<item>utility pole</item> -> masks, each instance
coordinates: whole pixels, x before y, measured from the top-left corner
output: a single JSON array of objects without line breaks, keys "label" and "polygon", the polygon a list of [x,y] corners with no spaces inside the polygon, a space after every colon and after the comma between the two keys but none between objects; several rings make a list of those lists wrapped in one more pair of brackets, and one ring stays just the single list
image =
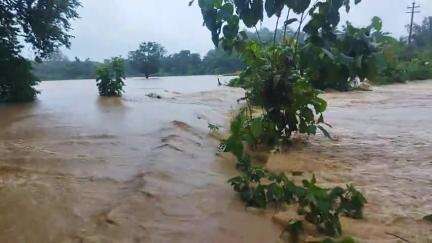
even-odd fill
[{"label": "utility pole", "polygon": [[417,2],[413,1],[411,6],[406,7],[411,11],[407,12],[405,12],[411,14],[411,18],[409,34],[409,38],[408,41],[410,45],[412,41],[412,34],[413,30],[414,18],[415,13],[420,13],[420,11],[416,9],[420,8],[420,6],[415,3]]}]

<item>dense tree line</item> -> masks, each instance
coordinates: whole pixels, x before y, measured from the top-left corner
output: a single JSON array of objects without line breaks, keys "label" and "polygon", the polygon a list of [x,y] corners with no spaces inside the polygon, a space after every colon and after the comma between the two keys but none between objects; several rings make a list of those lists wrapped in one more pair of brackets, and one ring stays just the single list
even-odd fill
[{"label": "dense tree line", "polygon": [[[141,43],[137,50],[130,52],[125,62],[127,76],[148,76],[152,75],[163,76],[185,75],[228,74],[238,72],[244,65],[239,55],[235,53],[229,53],[220,48],[212,49],[203,57],[188,50],[183,50],[177,53],[167,55],[164,47],[156,42]],[[432,60],[432,17],[427,17],[422,23],[414,25],[412,46],[408,46],[406,38],[396,39],[383,32],[379,32],[379,37],[375,39],[381,47],[381,55],[376,55],[378,66],[376,77],[372,81],[379,83],[399,82],[412,79],[425,79],[432,78],[431,68],[426,64]],[[70,60],[59,51],[55,51],[45,57],[41,63],[33,62],[33,74],[41,80],[53,80],[76,79],[95,78],[95,69],[102,64],[89,59],[81,60],[77,58]],[[257,32],[246,32],[249,39],[271,44],[275,37],[277,42],[281,42],[284,36],[292,37],[296,32],[292,30],[279,28],[276,33],[264,27]],[[319,82],[323,88],[346,88],[345,84]],[[299,41],[303,42],[306,37],[304,32],[300,32]],[[346,32],[346,26],[338,35],[343,36]],[[318,65],[326,65],[321,60]]]},{"label": "dense tree line", "polygon": [[[164,47],[158,43],[152,42],[142,42],[136,50],[130,51],[125,62],[126,76],[146,76],[155,75],[159,76],[192,75],[196,75],[231,74],[236,73],[242,69],[244,64],[240,56],[234,52],[230,53],[220,48],[215,48],[202,57],[197,53],[193,53],[189,50],[183,50],[177,53],[167,55]],[[100,63],[89,59],[81,60],[76,57],[72,61],[58,50],[45,58],[42,63],[36,62],[33,63],[34,70],[33,73],[42,80],[56,80],[77,79],[94,78],[96,74],[95,71]],[[264,27],[256,32],[247,32],[248,38],[252,40],[259,40],[268,43],[272,42],[274,37],[274,32]],[[277,41],[282,41],[284,30],[278,29]],[[286,29],[286,35],[292,36],[295,32],[290,29]],[[304,40],[304,33],[301,33],[301,40]]]},{"label": "dense tree line", "polygon": [[[203,58],[197,53],[193,53],[188,50],[183,50],[177,53],[167,55],[164,47],[157,43],[151,42],[140,43],[140,45],[137,50],[131,51],[125,61],[126,76],[142,76],[147,77],[152,76],[198,75],[215,74],[231,74],[241,70],[243,63],[239,55],[233,53],[229,53],[221,49],[210,50]],[[70,60],[58,50],[46,57],[41,63],[33,62],[33,74],[42,80],[57,80],[76,79],[95,78],[97,67],[102,64],[89,59],[81,60],[77,58]]]},{"label": "dense tree line", "polygon": [[41,63],[33,62],[33,74],[42,80],[52,80],[73,79],[77,79],[94,78],[96,69],[102,63],[94,62],[89,59],[81,60],[75,56],[75,59],[71,61],[68,57],[64,55],[58,50],[46,57]]}]

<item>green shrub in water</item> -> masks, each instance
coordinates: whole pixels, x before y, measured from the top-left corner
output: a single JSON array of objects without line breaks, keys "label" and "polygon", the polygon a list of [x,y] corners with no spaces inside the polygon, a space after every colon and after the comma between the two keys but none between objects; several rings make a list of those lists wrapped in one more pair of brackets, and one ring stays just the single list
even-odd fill
[{"label": "green shrub in water", "polygon": [[123,90],[125,75],[124,60],[118,56],[113,58],[105,61],[106,62],[97,68],[96,73],[97,78],[96,80],[98,89],[101,96],[121,96],[124,91]]}]

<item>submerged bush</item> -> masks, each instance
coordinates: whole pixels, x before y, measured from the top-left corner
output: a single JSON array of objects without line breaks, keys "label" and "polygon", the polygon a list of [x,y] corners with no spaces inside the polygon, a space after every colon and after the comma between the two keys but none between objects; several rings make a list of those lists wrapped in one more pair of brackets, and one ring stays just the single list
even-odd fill
[{"label": "submerged bush", "polygon": [[242,174],[229,180],[231,185],[248,207],[265,208],[272,205],[278,208],[284,204],[296,204],[298,214],[304,216],[304,220],[315,225],[318,231],[330,236],[341,236],[342,230],[340,219],[341,214],[358,219],[363,217],[363,207],[367,202],[363,195],[352,185],[347,185],[346,189],[339,187],[335,187],[330,189],[319,187],[314,176],[311,180],[303,180],[302,185],[298,186],[283,173],[279,174],[272,173],[259,166],[253,166],[249,163],[244,161],[237,167],[241,169]]},{"label": "submerged bush", "polygon": [[121,96],[124,91],[123,90],[125,75],[124,60],[119,57],[115,57],[110,60],[104,61],[106,62],[96,69],[97,82],[97,86],[99,90],[99,94],[102,96]]},{"label": "submerged bush", "polygon": [[[316,225],[318,231],[330,236],[341,236],[342,230],[339,218],[341,214],[357,219],[363,217],[363,209],[367,199],[352,185],[348,185],[346,189],[339,187],[328,189],[317,186],[315,176],[310,181],[304,180],[301,186],[297,185],[283,173],[279,174],[270,172],[261,166],[256,166],[252,164],[250,155],[246,151],[247,146],[253,148],[262,143],[273,144],[278,143],[277,139],[281,136],[274,123],[265,116],[253,116],[247,108],[243,108],[231,123],[230,132],[230,136],[220,144],[220,149],[224,152],[230,152],[236,157],[237,161],[236,167],[241,173],[241,175],[233,178],[228,181],[248,207],[265,208],[269,206],[274,206],[277,208],[284,204],[293,204],[297,205],[298,213],[304,216],[304,220]],[[299,230],[289,229],[291,233],[297,232]],[[294,225],[301,225],[301,221]]]},{"label": "submerged bush", "polygon": [[[256,42],[249,42],[245,47],[243,51],[247,67],[240,75],[237,82],[245,84],[241,86],[246,89],[246,98],[250,106],[261,108],[264,112],[260,119],[270,131],[265,131],[266,135],[275,134],[274,139],[279,140],[288,141],[292,134],[296,132],[304,134],[315,135],[318,129],[325,130],[320,124],[324,124],[323,112],[326,110],[327,104],[323,99],[318,96],[319,92],[312,87],[307,74],[300,72],[296,64],[295,48],[289,45],[279,45],[263,46]],[[249,122],[253,124],[257,123],[256,119]]]}]

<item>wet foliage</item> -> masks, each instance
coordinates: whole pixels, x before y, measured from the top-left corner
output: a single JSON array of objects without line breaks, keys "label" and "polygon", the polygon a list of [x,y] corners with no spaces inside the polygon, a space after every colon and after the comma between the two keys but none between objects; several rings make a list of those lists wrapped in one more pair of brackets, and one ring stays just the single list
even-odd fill
[{"label": "wet foliage", "polygon": [[376,56],[379,52],[379,48],[377,40],[381,33],[382,23],[379,18],[374,17],[371,24],[367,27],[359,28],[354,27],[351,23],[347,22],[342,31],[337,31],[332,41],[317,44],[313,38],[301,48],[299,56],[300,56],[301,68],[308,71],[311,76],[311,81],[313,86],[322,90],[330,88],[342,91],[346,91],[352,89],[352,81],[358,77],[361,80],[368,79],[372,81],[377,73]]},{"label": "wet foliage", "polygon": [[[326,101],[319,97],[320,92],[315,88],[325,88],[330,85],[341,90],[346,89],[350,78],[367,76],[370,72],[368,63],[375,52],[375,47],[371,42],[374,30],[379,31],[381,22],[378,18],[374,19],[372,25],[366,28],[356,28],[348,23],[343,34],[338,33],[336,28],[340,21],[340,8],[350,11],[351,1],[347,0],[302,1],[290,0],[198,0],[198,4],[201,9],[205,26],[210,30],[214,44],[228,50],[236,50],[243,58],[246,66],[237,79],[233,80],[231,84],[244,88],[246,92],[246,105],[231,123],[230,136],[221,143],[220,150],[232,153],[237,159],[237,168],[241,174],[228,181],[248,207],[265,208],[272,206],[278,208],[285,204],[295,204],[305,220],[315,225],[318,231],[330,236],[340,236],[342,232],[339,216],[343,214],[355,218],[361,218],[366,200],[360,192],[350,185],[345,188],[337,187],[329,189],[318,186],[315,177],[298,185],[284,174],[275,174],[260,166],[253,165],[246,148],[254,149],[262,145],[273,147],[287,144],[294,133],[314,135],[319,131],[329,137],[323,115],[327,107]],[[253,28],[266,17],[276,16],[277,22],[272,43],[262,42],[257,30],[257,40],[249,40],[246,31],[240,31],[241,23],[249,28]],[[278,41],[278,24],[284,10],[301,15],[300,19],[290,18],[288,14],[284,23],[284,39]],[[300,234],[303,223],[294,220],[288,229],[293,235]],[[297,22],[299,26],[297,32],[292,35],[286,35],[289,25]],[[303,42],[299,41],[301,29],[307,34]],[[326,83],[329,79],[338,81],[342,84]],[[304,23],[306,14],[310,20]],[[355,0],[355,5],[361,1]]]},{"label": "wet foliage", "polygon": [[378,68],[376,77],[373,81],[379,84],[386,84],[398,82],[404,82],[410,80],[424,80],[432,78],[432,24],[431,17],[429,17],[424,20],[422,25],[415,25],[414,32],[414,39],[412,44],[408,45],[405,40],[397,40],[390,36],[386,33],[382,33],[381,37],[377,40],[381,50],[377,56],[377,64]]},{"label": "wet foliage", "polygon": [[250,119],[245,118],[245,109],[231,122],[230,137],[222,142],[220,147],[223,152],[229,152],[235,155],[237,162],[236,167],[242,174],[228,181],[248,207],[266,208],[273,205],[277,208],[284,204],[297,204],[299,215],[304,215],[304,219],[315,225],[320,232],[330,236],[337,236],[341,235],[342,231],[339,218],[341,214],[354,218],[363,218],[363,205],[367,202],[364,196],[353,186],[348,184],[346,188],[336,187],[331,189],[323,188],[318,186],[315,177],[310,180],[304,180],[302,185],[297,185],[283,173],[279,174],[270,172],[261,166],[256,166],[252,164],[251,159],[246,150],[247,145],[253,147],[269,139],[273,139],[271,134],[277,134],[277,131],[272,130],[274,126],[269,125],[269,121],[264,120],[262,117]]},{"label": "wet foliage", "polygon": [[53,52],[57,47],[62,46],[70,47],[70,37],[68,33],[71,27],[69,21],[78,17],[76,10],[80,5],[79,0],[47,1],[34,0],[30,1],[17,0],[15,1],[0,1],[0,56],[0,102],[18,102],[31,101],[36,98],[37,92],[34,87],[38,82],[36,78],[31,73],[31,63],[21,56],[21,51],[24,47],[23,42],[27,43],[33,48],[37,61]]},{"label": "wet foliage", "polygon": [[[350,87],[350,81],[357,77],[370,79],[375,72],[374,60],[370,57],[377,51],[373,41],[373,29],[381,28],[381,20],[374,18],[372,25],[364,28],[355,28],[349,22],[342,33],[336,29],[340,21],[340,10],[350,11],[352,3],[358,4],[360,1],[341,0],[337,1],[296,1],[292,0],[244,1],[232,1],[228,0],[220,1],[197,1],[201,8],[205,25],[211,31],[214,44],[219,45],[228,50],[236,49],[241,51],[248,39],[248,31],[240,30],[241,22],[249,28],[253,28],[267,16],[277,18],[272,44],[286,47],[290,47],[297,56],[293,60],[297,68],[303,75],[307,75],[313,87],[320,89],[330,88],[347,91]],[[281,17],[285,18],[283,24],[283,30],[278,31],[278,24]],[[261,44],[270,45],[269,41],[263,41],[257,30],[257,38]],[[293,33],[289,27],[294,24],[298,25],[297,31]],[[292,12],[302,17],[298,18],[289,17]],[[243,56],[247,64],[249,56]],[[286,18],[284,11],[288,12]]]},{"label": "wet foliage", "polygon": [[0,57],[0,102],[22,102],[33,101],[38,93],[38,92],[34,87],[38,82],[31,72],[31,63],[22,57],[18,56],[7,56]]},{"label": "wet foliage", "polygon": [[96,80],[98,89],[101,96],[121,96],[124,91],[123,90],[125,75],[124,60],[118,56],[113,58],[105,61],[105,63],[98,67],[96,71],[96,76],[97,76]]},{"label": "wet foliage", "polygon": [[[199,0],[198,4],[201,9],[205,26],[210,30],[214,44],[228,50],[235,50],[243,57],[246,67],[232,83],[247,90],[246,101],[251,109],[257,107],[265,111],[259,119],[265,122],[266,134],[273,134],[272,139],[278,141],[283,140],[287,142],[294,132],[311,135],[316,134],[318,129],[329,135],[321,124],[325,124],[323,114],[327,106],[325,101],[319,97],[319,93],[316,89],[316,83],[324,84],[323,79],[331,77],[347,83],[349,78],[359,75],[364,71],[363,59],[358,57],[356,61],[361,66],[348,64],[339,74],[344,77],[326,76],[322,74],[333,72],[335,63],[336,59],[340,62],[349,62],[340,50],[344,47],[346,52],[355,56],[363,56],[363,53],[373,51],[363,47],[373,48],[368,43],[364,44],[361,38],[355,38],[359,31],[350,25],[348,34],[339,41],[336,32],[336,28],[340,20],[339,10],[343,7],[349,12],[351,1],[307,1],[258,0],[253,1],[211,0]],[[279,19],[282,15],[284,9],[302,15],[300,19],[286,17],[283,28],[287,29],[293,23],[298,22],[299,28],[295,34],[281,42],[276,41],[277,30],[272,44],[248,40],[247,32],[238,30],[241,22],[249,28],[255,27],[265,16],[270,17],[275,16]],[[322,67],[318,66],[313,62],[305,60],[316,56],[329,58],[331,65]],[[311,19],[304,25],[303,31],[308,34],[305,43],[298,42],[305,14]],[[354,48],[349,45],[355,41],[359,42],[358,47]],[[256,123],[255,118],[250,117],[249,123]],[[278,30],[278,23],[274,29]],[[316,63],[323,63],[320,59]]]},{"label": "wet foliage", "polygon": [[149,78],[151,74],[156,74],[160,69],[163,57],[166,52],[164,47],[158,43],[154,42],[144,42],[140,44],[138,49],[129,53],[129,59],[132,66],[141,73],[145,75],[146,78]]},{"label": "wet foliage", "polygon": [[[262,167],[252,165],[248,156],[243,155],[238,161],[237,168],[241,171],[241,175],[230,179],[229,182],[233,188],[248,207],[265,208],[272,206],[279,208],[285,204],[289,205],[293,204],[297,205],[297,214],[304,216],[304,220],[315,225],[318,231],[326,235],[335,237],[342,235],[342,229],[339,218],[341,214],[357,219],[363,217],[363,207],[367,201],[361,193],[353,185],[347,185],[347,188],[336,187],[329,189],[318,186],[315,177],[310,180],[303,180],[302,185],[297,185],[283,173],[279,174],[270,172]],[[289,230],[296,234],[300,232],[301,227],[301,223],[295,222]],[[229,145],[227,147],[230,151]]]},{"label": "wet foliage", "polygon": [[[256,42],[250,42],[244,46],[243,53],[245,57],[247,67],[240,75],[236,82],[243,83],[242,87],[246,89],[246,98],[249,106],[258,107],[264,111],[260,119],[265,122],[265,127],[272,131],[264,131],[261,133],[274,134],[276,139],[281,140],[288,141],[292,134],[296,132],[311,135],[315,135],[318,130],[324,130],[324,123],[323,112],[326,110],[327,104],[323,99],[319,97],[320,92],[313,88],[307,75],[301,72],[298,68],[295,61],[296,55],[290,46],[280,45],[263,46]],[[256,124],[256,118],[249,122]]]}]

